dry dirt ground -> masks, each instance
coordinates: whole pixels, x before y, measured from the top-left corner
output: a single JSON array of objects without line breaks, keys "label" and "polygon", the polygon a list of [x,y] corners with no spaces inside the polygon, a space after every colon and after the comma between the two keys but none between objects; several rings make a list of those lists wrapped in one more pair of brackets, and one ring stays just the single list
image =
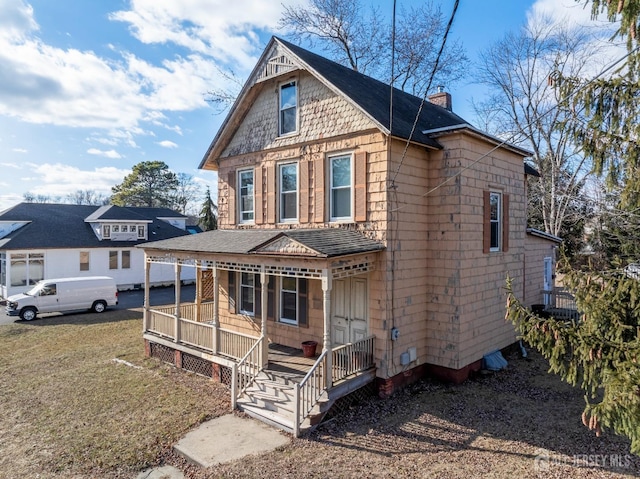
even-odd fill
[{"label": "dry dirt ground", "polygon": [[229,412],[229,391],[223,386],[143,357],[140,312],[117,311],[107,315],[81,314],[0,326],[0,478],[132,479],[145,467],[164,464],[178,466],[189,479],[228,478],[503,478],[603,478],[640,477],[640,458],[629,454],[629,441],[607,432],[598,439],[581,424],[582,393],[546,373],[546,361],[533,351],[526,360],[515,354],[508,357],[509,365],[505,371],[478,376],[456,387],[425,379],[386,400],[371,396],[347,407],[313,433],[271,453],[203,469],[187,464],[170,449],[186,432],[206,420]]}]

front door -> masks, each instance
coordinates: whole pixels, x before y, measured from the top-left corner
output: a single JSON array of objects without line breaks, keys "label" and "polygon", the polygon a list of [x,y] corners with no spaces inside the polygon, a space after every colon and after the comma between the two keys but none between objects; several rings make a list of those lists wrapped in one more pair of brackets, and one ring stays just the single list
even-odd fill
[{"label": "front door", "polygon": [[332,340],[333,344],[345,344],[361,340],[368,336],[368,285],[366,277],[352,277],[354,278],[338,279],[333,281],[332,292],[332,316],[331,320],[332,328]]}]

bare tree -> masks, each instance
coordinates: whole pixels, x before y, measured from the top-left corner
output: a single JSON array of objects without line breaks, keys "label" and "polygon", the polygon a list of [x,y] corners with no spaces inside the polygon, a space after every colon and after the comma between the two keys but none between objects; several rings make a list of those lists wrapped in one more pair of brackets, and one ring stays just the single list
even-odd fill
[{"label": "bare tree", "polygon": [[[279,25],[288,32],[290,39],[299,42],[307,41],[311,48],[317,46],[327,52],[332,59],[355,70],[386,82],[391,82],[391,54],[392,26],[391,19],[382,15],[379,8],[373,7],[366,11],[360,0],[310,0],[309,6],[286,6]],[[446,27],[446,20],[439,6],[427,1],[416,8],[400,9],[396,32],[396,54],[393,80],[399,88],[414,94],[422,94],[431,74]],[[451,84],[461,79],[468,68],[468,61],[460,41],[450,40],[439,59],[432,85]]]},{"label": "bare tree", "polygon": [[93,190],[88,189],[86,190],[76,190],[76,192],[68,194],[66,198],[68,203],[79,205],[92,205],[96,206],[108,204],[110,198],[106,196]]},{"label": "bare tree", "polygon": [[177,185],[173,193],[173,208],[183,214],[187,214],[191,211],[197,211],[197,205],[195,202],[201,197],[201,191],[199,185],[193,181],[193,176],[185,173],[176,173]]},{"label": "bare tree", "polygon": [[51,203],[59,201],[59,197],[53,197],[53,198],[49,195],[38,194],[34,194],[30,192],[25,192],[23,195],[24,202],[31,203]]},{"label": "bare tree", "polygon": [[600,46],[586,31],[553,24],[545,19],[539,19],[525,27],[518,33],[511,33],[482,53],[478,73],[478,81],[489,88],[489,95],[486,101],[475,106],[478,116],[485,118],[485,126],[490,126],[493,133],[533,151],[532,161],[542,176],[534,201],[540,205],[543,231],[560,236],[564,223],[571,221],[570,214],[586,178],[591,173],[591,164],[580,145],[575,142],[572,133],[572,124],[582,121],[581,112],[558,108],[560,101],[548,77],[555,71],[571,72],[572,76],[584,73],[587,66],[592,67]]}]

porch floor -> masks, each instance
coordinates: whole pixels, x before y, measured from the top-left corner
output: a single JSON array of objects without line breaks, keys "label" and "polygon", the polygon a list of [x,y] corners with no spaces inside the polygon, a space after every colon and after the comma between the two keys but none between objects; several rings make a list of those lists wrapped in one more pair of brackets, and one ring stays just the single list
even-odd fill
[{"label": "porch floor", "polygon": [[268,359],[269,363],[266,370],[286,375],[296,382],[302,380],[306,374],[311,368],[318,357],[308,358],[304,357],[303,350],[273,343],[269,345]]}]

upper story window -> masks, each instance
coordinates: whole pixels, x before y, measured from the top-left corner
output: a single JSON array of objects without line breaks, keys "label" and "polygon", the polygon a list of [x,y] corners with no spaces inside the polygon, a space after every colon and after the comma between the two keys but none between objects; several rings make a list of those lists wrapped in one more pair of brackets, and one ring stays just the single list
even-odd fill
[{"label": "upper story window", "polygon": [[297,128],[297,85],[296,81],[291,81],[291,82],[280,85],[279,104],[279,135],[284,135],[296,132]]},{"label": "upper story window", "polygon": [[490,232],[491,230],[490,247],[490,251],[498,251],[501,249],[502,213],[502,197],[501,193],[495,192],[490,192]]},{"label": "upper story window", "polygon": [[252,222],[254,221],[254,172],[252,168],[251,170],[243,170],[238,172],[239,194],[239,214],[241,223]]},{"label": "upper story window", "polygon": [[353,184],[353,172],[352,155],[349,154],[330,158],[330,218],[332,221],[341,220],[348,220],[352,218]]},{"label": "upper story window", "polygon": [[140,225],[138,226],[137,227],[137,235],[138,239],[145,239],[146,236],[145,231],[145,227],[146,226]]},{"label": "upper story window", "polygon": [[298,219],[298,168],[297,163],[289,163],[279,165],[279,190],[280,192],[279,199],[280,222],[295,221]]},{"label": "upper story window", "polygon": [[502,192],[485,190],[484,193],[483,248],[483,253],[498,252],[507,252],[509,248],[509,196],[511,195]]},{"label": "upper story window", "polygon": [[111,237],[111,226],[109,225],[103,225],[102,228],[102,234],[103,238],[108,239]]}]

